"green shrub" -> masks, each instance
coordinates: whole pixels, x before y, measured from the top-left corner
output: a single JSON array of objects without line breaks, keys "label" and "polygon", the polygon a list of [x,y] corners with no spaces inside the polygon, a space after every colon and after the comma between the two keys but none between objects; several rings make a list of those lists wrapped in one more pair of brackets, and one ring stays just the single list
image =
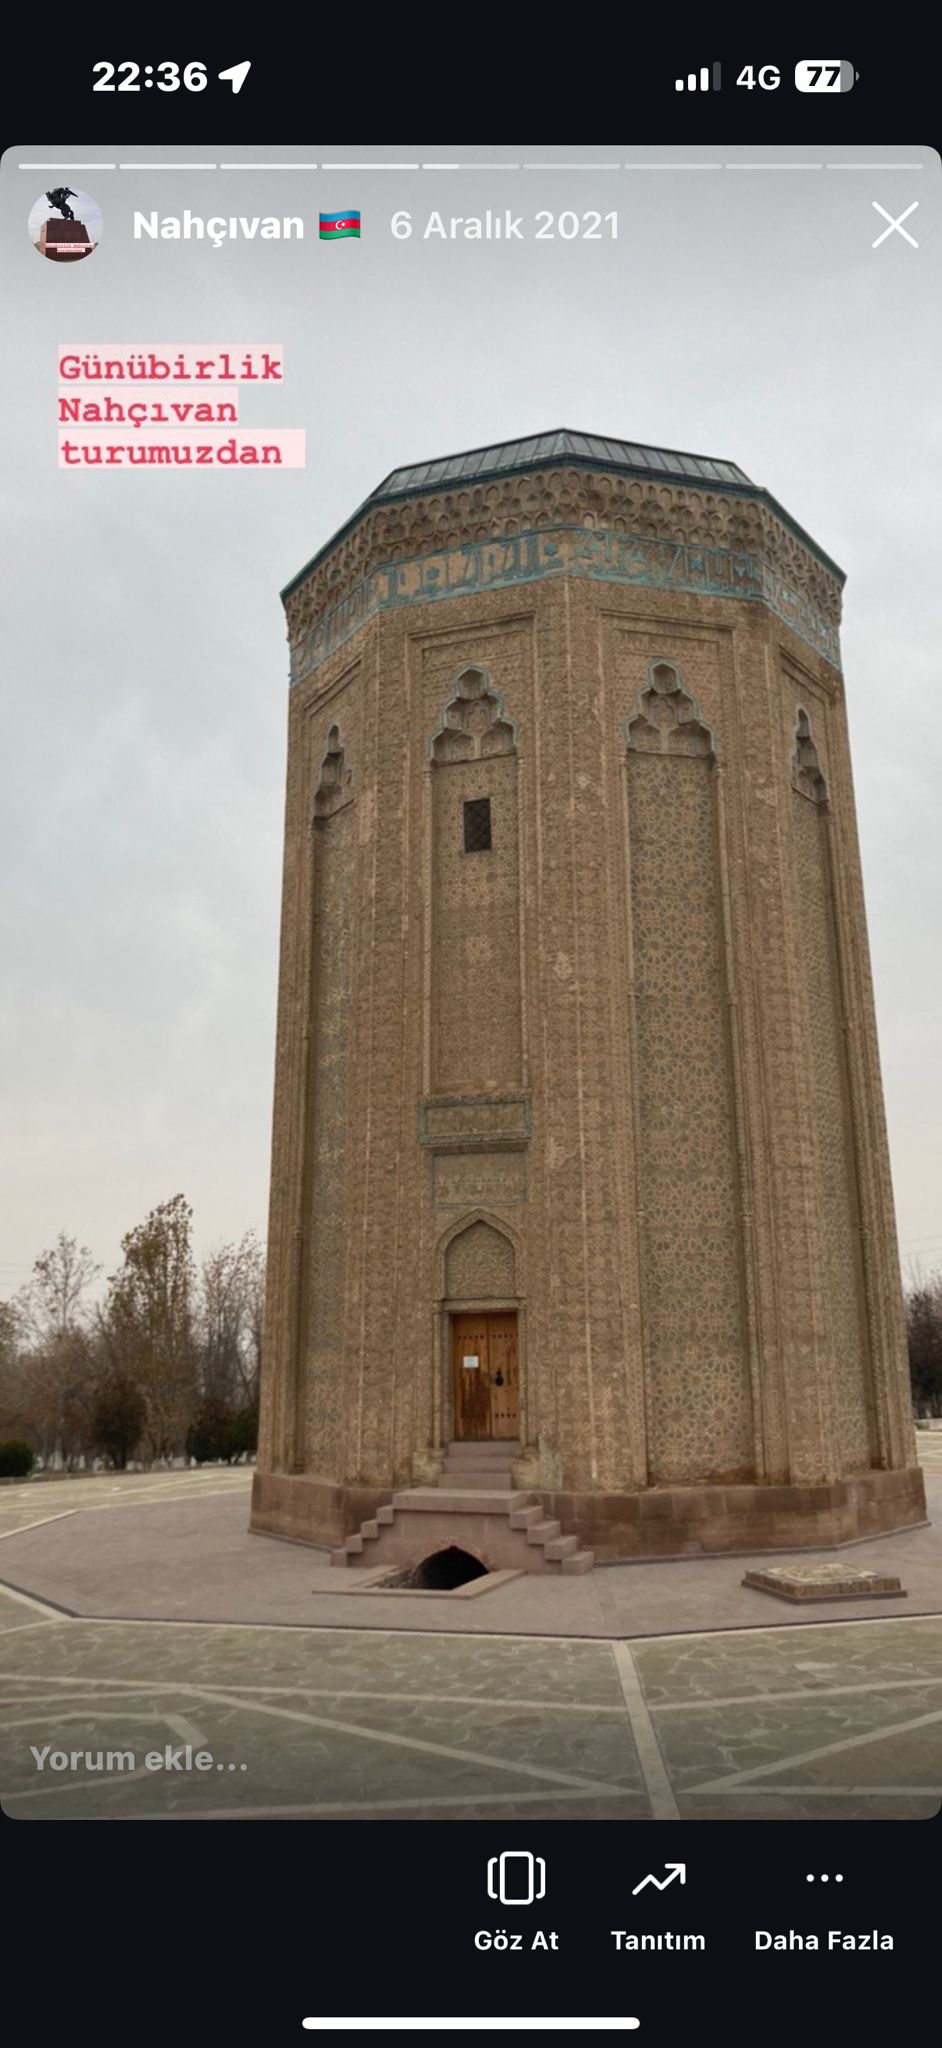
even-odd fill
[{"label": "green shrub", "polygon": [[220,1459],[232,1464],[241,1456],[256,1451],[258,1417],[256,1404],[236,1409],[219,1399],[205,1399],[200,1405],[187,1434],[185,1452],[199,1464]]},{"label": "green shrub", "polygon": [[228,1440],[229,1446],[225,1454],[230,1461],[244,1454],[253,1456],[257,1447],[258,1425],[258,1404],[255,1402],[238,1409],[231,1420]]},{"label": "green shrub", "polygon": [[29,1445],[20,1440],[0,1440],[0,1477],[23,1478],[31,1472],[34,1462],[34,1454]]},{"label": "green shrub", "polygon": [[146,1406],[139,1389],[119,1374],[114,1374],[101,1381],[97,1391],[91,1419],[91,1441],[95,1449],[104,1455],[113,1469],[126,1470],[128,1459],[132,1456],[142,1432],[146,1417]]}]

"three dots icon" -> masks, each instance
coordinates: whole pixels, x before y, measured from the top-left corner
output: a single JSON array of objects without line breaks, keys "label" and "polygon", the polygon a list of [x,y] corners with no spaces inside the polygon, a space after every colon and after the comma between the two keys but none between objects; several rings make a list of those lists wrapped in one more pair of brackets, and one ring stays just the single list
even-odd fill
[{"label": "three dots icon", "polygon": [[[823,1873],[817,1881],[824,1883],[829,1883],[831,1874],[827,1873]],[[832,1880],[837,1883],[843,1882],[843,1873],[835,1873]],[[808,1873],[805,1880],[809,1883],[814,1883],[816,1878],[814,1873]]]}]

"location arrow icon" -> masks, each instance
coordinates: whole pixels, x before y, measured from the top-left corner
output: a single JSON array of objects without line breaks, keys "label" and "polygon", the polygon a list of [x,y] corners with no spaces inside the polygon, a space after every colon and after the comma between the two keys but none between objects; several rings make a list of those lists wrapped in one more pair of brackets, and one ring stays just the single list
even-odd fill
[{"label": "location arrow icon", "polygon": [[686,1867],[684,1863],[676,1863],[666,1863],[664,1867],[668,1874],[662,1879],[657,1878],[653,1873],[649,1873],[633,1889],[632,1896],[637,1895],[647,1884],[652,1884],[661,1891],[677,1878],[681,1884],[685,1884],[686,1878]]},{"label": "location arrow icon", "polygon": [[251,60],[239,63],[217,74],[219,80],[231,82],[233,93],[238,95],[251,67]]}]

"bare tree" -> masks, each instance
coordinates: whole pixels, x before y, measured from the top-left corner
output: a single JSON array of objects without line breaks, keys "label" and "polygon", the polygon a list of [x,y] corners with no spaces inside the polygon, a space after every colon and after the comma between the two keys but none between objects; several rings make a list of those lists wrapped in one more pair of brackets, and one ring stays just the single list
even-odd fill
[{"label": "bare tree", "polygon": [[247,1388],[249,1399],[257,1405],[259,1397],[262,1361],[266,1286],[266,1264],[264,1252],[255,1233],[249,1232],[243,1242],[246,1247],[246,1340]]},{"label": "bare tree", "polygon": [[90,1419],[94,1382],[94,1366],[91,1341],[87,1331],[76,1325],[21,1356],[20,1399],[24,1433],[46,1463],[60,1458],[71,1469],[90,1449]]},{"label": "bare tree", "polygon": [[63,1338],[87,1322],[86,1294],[101,1270],[88,1248],[61,1230],[54,1245],[40,1254],[34,1262],[30,1280],[16,1298],[17,1311],[24,1330],[33,1344],[43,1346]]},{"label": "bare tree", "polygon": [[101,1270],[87,1247],[63,1230],[52,1245],[35,1259],[29,1281],[13,1301],[19,1340],[17,1399],[23,1432],[46,1461],[60,1457],[71,1467],[88,1448],[88,1427],[92,1360],[88,1329],[88,1292]]},{"label": "bare tree", "polygon": [[196,1397],[196,1347],[194,1325],[194,1269],[190,1240],[192,1213],[183,1195],[178,1195],[155,1208],[142,1223],[126,1234],[122,1241],[123,1265],[111,1278],[100,1324],[111,1370],[141,1391],[147,1413],[143,1432],[153,1458],[169,1457],[182,1450]]},{"label": "bare tree", "polygon": [[182,1194],[156,1208],[122,1239],[123,1265],[110,1277],[104,1302],[90,1316],[89,1293],[100,1271],[88,1248],[64,1232],[35,1260],[30,1281],[11,1301],[0,1302],[0,1436],[23,1436],[46,1462],[60,1457],[71,1467],[80,1457],[100,1452],[118,1463],[132,1454],[139,1436],[150,1458],[163,1458],[184,1450],[194,1418],[220,1447],[209,1454],[229,1457],[249,1453],[255,1444],[264,1290],[264,1256],[254,1231],[217,1249],[204,1260],[197,1280],[191,1249],[191,1212]]},{"label": "bare tree", "polygon": [[222,1245],[203,1261],[200,1277],[199,1327],[201,1392],[206,1399],[237,1408],[252,1404],[257,1397],[261,1341],[261,1306],[264,1290],[264,1258],[255,1233],[250,1231],[236,1244]]},{"label": "bare tree", "polygon": [[3,1300],[0,1304],[0,1438],[22,1435],[22,1407],[21,1321],[15,1302]]}]

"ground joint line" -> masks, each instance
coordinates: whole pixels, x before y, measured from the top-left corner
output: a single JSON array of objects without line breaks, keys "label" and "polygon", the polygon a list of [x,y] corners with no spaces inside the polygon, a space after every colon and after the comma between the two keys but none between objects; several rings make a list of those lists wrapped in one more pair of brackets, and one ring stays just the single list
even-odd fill
[{"label": "ground joint line", "polygon": [[757,1781],[819,1759],[877,1743],[942,1721],[942,1711],[933,1711],[905,1721],[888,1724],[858,1735],[843,1738],[797,1754],[706,1781],[691,1789],[701,1793],[734,1790],[740,1787],[749,1788]]},{"label": "ground joint line", "polygon": [[58,1619],[65,1620],[70,1617],[58,1616],[50,1611],[37,1621],[14,1624],[8,1627],[0,1627],[0,1644],[9,1634],[22,1632],[47,1627]]},{"label": "ground joint line", "polygon": [[62,1519],[68,1518],[78,1511],[74,1508],[70,1507],[53,1514],[41,1517],[27,1523],[0,1531],[0,1540],[24,1534]]},{"label": "ground joint line", "polygon": [[662,1820],[677,1820],[681,1817],[641,1685],[640,1678],[630,1646],[626,1641],[610,1645],[624,1699],[636,1752],[651,1806],[652,1817]]},{"label": "ground joint line", "polygon": [[22,1605],[46,1618],[62,1621],[71,1620],[72,1616],[59,1607],[25,1592],[0,1579],[0,1593],[14,1602]]},{"label": "ground joint line", "polygon": [[[238,1704],[244,1712],[270,1716],[332,1731],[358,1739],[478,1766],[492,1771],[510,1773],[597,1794],[608,1795],[630,1791],[631,1787],[611,1784],[570,1772],[562,1772],[547,1766],[537,1767],[524,1762],[498,1758],[470,1749],[460,1749],[358,1724],[272,1705],[253,1698],[240,1700]],[[205,1702],[232,1706],[232,1697],[201,1684],[189,1687],[191,1697]]]}]

